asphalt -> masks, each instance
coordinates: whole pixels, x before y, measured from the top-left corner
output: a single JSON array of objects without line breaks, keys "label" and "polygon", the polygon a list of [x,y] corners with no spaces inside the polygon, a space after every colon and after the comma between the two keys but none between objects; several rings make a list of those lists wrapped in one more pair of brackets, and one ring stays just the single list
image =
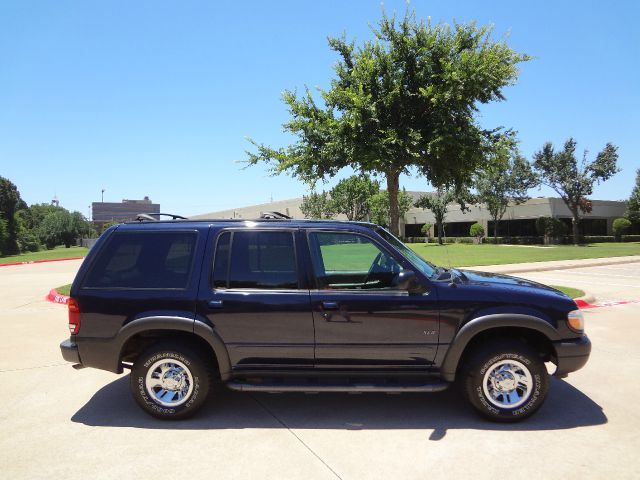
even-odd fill
[{"label": "asphalt", "polygon": [[[199,416],[185,422],[160,422],[140,412],[129,394],[126,374],[120,375],[89,369],[77,371],[59,357],[58,343],[68,335],[65,307],[44,301],[48,289],[71,281],[80,262],[72,261],[53,264],[27,265],[0,268],[0,324],[5,338],[0,364],[4,406],[0,411],[0,460],[3,478],[20,479],[49,478],[146,478],[169,477],[196,479],[226,478],[269,479],[410,479],[523,477],[551,479],[614,478],[638,478],[640,442],[640,414],[633,399],[639,398],[640,340],[640,303],[585,310],[587,329],[593,343],[592,357],[585,368],[563,380],[553,379],[548,399],[540,411],[528,421],[510,426],[485,422],[468,409],[454,389],[436,394],[374,395],[318,394],[254,394],[220,391]],[[617,265],[522,273],[522,277],[554,281],[572,278],[600,298],[640,300],[640,262]]]}]

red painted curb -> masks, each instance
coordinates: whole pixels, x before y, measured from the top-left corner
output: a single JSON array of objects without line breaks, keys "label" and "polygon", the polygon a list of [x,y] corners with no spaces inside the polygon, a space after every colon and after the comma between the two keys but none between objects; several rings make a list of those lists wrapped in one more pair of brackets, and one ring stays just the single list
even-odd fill
[{"label": "red painted curb", "polygon": [[49,259],[29,261],[24,262],[20,262],[4,263],[0,264],[0,267],[10,266],[23,265],[42,263],[57,262],[61,261],[76,260],[80,260],[86,257],[70,257],[72,258]]},{"label": "red painted curb", "polygon": [[601,302],[596,304],[592,304],[588,303],[583,300],[576,300],[576,303],[580,309],[588,309],[606,307],[629,304],[640,303],[640,300],[629,300],[611,301]]},{"label": "red painted curb", "polygon": [[53,303],[64,304],[68,304],[70,297],[65,295],[60,294],[55,290],[57,289],[51,289],[47,296],[44,298],[48,301]]},{"label": "red painted curb", "polygon": [[595,305],[589,303],[584,300],[580,299],[576,299],[575,302],[577,306],[581,309],[595,308]]}]

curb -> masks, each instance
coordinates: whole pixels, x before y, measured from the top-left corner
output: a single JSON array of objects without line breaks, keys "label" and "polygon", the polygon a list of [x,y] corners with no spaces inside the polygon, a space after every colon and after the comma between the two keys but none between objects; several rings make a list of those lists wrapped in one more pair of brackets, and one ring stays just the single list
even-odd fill
[{"label": "curb", "polygon": [[21,265],[25,265],[43,263],[56,262],[74,260],[80,260],[86,257],[69,257],[71,258],[49,259],[37,260],[20,262],[0,263],[0,267],[12,266]]},{"label": "curb", "polygon": [[[518,268],[517,266],[501,270],[496,270],[496,273],[506,274],[532,272],[536,272],[582,268],[621,264],[625,264],[631,262],[628,257],[621,258],[613,257],[605,257],[607,258],[595,259],[592,261],[577,264],[551,265],[548,264],[552,262],[539,262],[543,265],[538,266],[522,267]],[[481,267],[482,268],[493,267],[491,266],[479,266],[477,267],[460,267],[471,269]],[[640,260],[640,256],[636,257]],[[499,268],[499,265],[494,266]]]},{"label": "curb", "polygon": [[68,304],[70,297],[65,295],[63,295],[58,293],[55,288],[50,290],[45,299],[46,300],[53,303],[62,304]]}]

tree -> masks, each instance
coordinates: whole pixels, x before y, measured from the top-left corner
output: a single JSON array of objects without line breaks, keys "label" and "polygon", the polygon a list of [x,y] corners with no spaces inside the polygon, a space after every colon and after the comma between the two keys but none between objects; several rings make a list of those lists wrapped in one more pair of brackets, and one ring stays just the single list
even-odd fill
[{"label": "tree", "polygon": [[[390,196],[388,191],[384,190],[380,190],[379,192],[370,197],[369,202],[370,216],[371,222],[388,227],[391,220]],[[410,195],[404,189],[399,192],[398,201],[398,210],[401,217],[403,217],[412,206],[412,200]]]},{"label": "tree", "polygon": [[9,180],[0,176],[0,219],[6,221],[6,231],[3,249],[3,254],[15,254],[19,253],[19,247],[17,242],[18,228],[15,216],[18,211],[26,207],[25,203],[22,199],[16,185]]},{"label": "tree", "polygon": [[612,227],[614,235],[619,242],[622,235],[626,233],[631,228],[632,224],[630,220],[626,218],[618,218],[613,221]]},{"label": "tree", "polygon": [[628,219],[636,226],[640,226],[640,168],[636,172],[636,182],[629,199],[627,205],[627,210],[625,216]]},{"label": "tree", "polygon": [[537,177],[533,172],[529,163],[516,150],[513,141],[499,142],[486,165],[477,175],[474,183],[479,201],[485,204],[494,223],[494,238],[498,237],[498,223],[503,218],[510,201],[519,204],[529,199],[527,193],[529,189],[538,185],[539,181]]},{"label": "tree", "polygon": [[396,235],[401,214],[399,206],[399,176],[415,166],[434,185],[456,185],[466,183],[484,159],[485,154],[501,131],[481,129],[476,121],[479,105],[504,99],[501,89],[516,82],[519,63],[528,60],[527,56],[515,52],[503,41],[493,41],[491,27],[472,24],[449,24],[418,21],[414,12],[407,12],[400,22],[384,14],[373,33],[375,38],[357,47],[343,37],[329,39],[329,47],[341,56],[335,67],[335,76],[328,90],[318,89],[323,102],[317,103],[309,89],[300,98],[295,92],[285,91],[283,97],[292,119],[282,126],[297,139],[287,148],[274,149],[251,140],[257,152],[247,152],[249,165],[267,162],[274,174],[288,172],[310,183],[334,175],[343,167],[350,166],[356,170],[378,174],[385,178],[389,198],[390,231]]},{"label": "tree", "polygon": [[369,199],[379,191],[380,187],[379,183],[371,178],[367,175],[354,175],[340,181],[330,192],[330,196],[333,203],[335,212],[346,215],[349,221],[360,221],[369,219]]},{"label": "tree", "polygon": [[569,138],[565,143],[562,151],[556,152],[550,142],[546,143],[541,150],[535,153],[533,166],[539,175],[542,183],[555,190],[560,196],[572,214],[572,225],[573,241],[576,246],[579,242],[579,230],[580,214],[589,212],[591,208],[591,202],[586,198],[592,194],[594,185],[607,180],[619,171],[617,164],[618,155],[616,146],[608,142],[594,160],[588,163],[587,158],[588,151],[584,151],[582,160],[579,164],[575,154],[576,142],[573,138]]},{"label": "tree", "polygon": [[68,248],[74,243],[77,238],[84,236],[90,236],[96,234],[90,222],[85,219],[80,212],[70,212],[63,208],[59,208],[45,216],[38,229],[39,235],[46,247],[51,249],[60,244],[64,244]]},{"label": "tree", "polygon": [[318,193],[312,190],[308,196],[303,196],[303,200],[300,206],[302,212],[306,218],[323,219],[330,219],[335,215],[335,211],[333,203],[328,193],[324,191],[320,193]]},{"label": "tree", "polygon": [[425,239],[424,238],[425,243],[428,243],[430,236],[430,231],[432,226],[433,225],[429,223],[425,223],[421,228],[421,233],[424,235]]},{"label": "tree", "polygon": [[429,210],[433,213],[436,221],[436,228],[439,245],[443,244],[444,227],[448,205],[456,201],[460,204],[463,213],[467,210],[466,203],[472,200],[471,196],[467,190],[462,191],[450,188],[440,187],[435,192],[427,194],[420,197],[415,204],[416,207]]}]

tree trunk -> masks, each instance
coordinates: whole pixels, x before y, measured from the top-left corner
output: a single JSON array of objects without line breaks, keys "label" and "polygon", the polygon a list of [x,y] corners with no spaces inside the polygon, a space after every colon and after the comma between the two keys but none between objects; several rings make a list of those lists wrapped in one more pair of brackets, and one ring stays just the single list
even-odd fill
[{"label": "tree trunk", "polygon": [[580,221],[578,210],[577,208],[571,210],[572,214],[572,222],[573,244],[575,245],[579,245],[580,241],[579,221]]},{"label": "tree trunk", "polygon": [[494,223],[494,244],[496,244],[498,243],[497,239],[498,235],[498,220],[495,218],[493,219]]},{"label": "tree trunk", "polygon": [[438,234],[438,241],[439,245],[443,245],[443,218],[441,217],[436,217],[436,221]]},{"label": "tree trunk", "polygon": [[399,208],[398,204],[399,184],[399,172],[395,171],[387,172],[387,188],[389,199],[389,207],[390,223],[389,227],[392,234],[399,237]]}]

